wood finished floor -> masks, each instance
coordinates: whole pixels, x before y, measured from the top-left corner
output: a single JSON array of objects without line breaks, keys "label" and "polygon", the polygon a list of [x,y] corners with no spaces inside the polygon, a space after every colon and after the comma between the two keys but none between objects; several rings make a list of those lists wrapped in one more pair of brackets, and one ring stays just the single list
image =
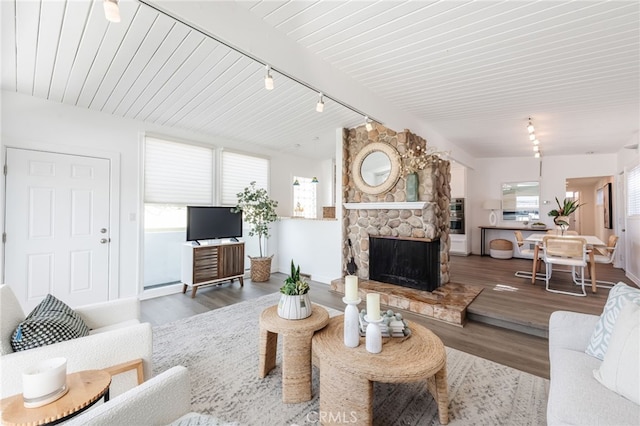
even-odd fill
[{"label": "wood finished floor", "polygon": [[[469,308],[477,315],[487,315],[536,328],[546,328],[549,316],[554,310],[568,310],[596,314],[600,313],[608,295],[608,289],[598,288],[598,293],[592,295],[589,284],[587,297],[576,297],[545,292],[543,280],[532,286],[529,279],[514,277],[514,270],[528,270],[531,266],[531,261],[520,259],[501,260],[477,256],[452,256],[450,261],[451,281],[482,286],[484,289]],[[406,312],[405,317],[429,328],[440,337],[447,346],[549,379],[548,340],[544,338],[471,320],[463,328]],[[187,294],[175,294],[142,301],[142,319],[155,326],[268,294],[277,292],[286,275],[275,273],[268,282],[256,283],[246,280],[243,288],[237,282],[199,289],[194,300]],[[342,296],[329,291],[328,285],[311,282],[313,302],[343,310]],[[622,271],[607,265],[597,265],[597,278],[616,282],[621,281],[631,284]],[[554,285],[575,291],[577,287],[571,283],[569,274],[554,271],[553,280]],[[498,291],[505,288],[511,291]]]}]

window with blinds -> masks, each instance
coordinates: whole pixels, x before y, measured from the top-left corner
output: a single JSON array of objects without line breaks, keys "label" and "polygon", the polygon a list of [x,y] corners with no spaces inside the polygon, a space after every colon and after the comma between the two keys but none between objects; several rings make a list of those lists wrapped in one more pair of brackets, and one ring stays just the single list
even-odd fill
[{"label": "window with blinds", "polygon": [[269,160],[264,158],[257,157],[226,151],[222,151],[221,164],[221,204],[225,206],[235,206],[237,203],[237,194],[243,191],[245,187],[249,186],[252,181],[256,181],[256,187],[263,188],[268,190],[269,176]]},{"label": "window with blinds", "polygon": [[147,137],[145,147],[144,196],[145,203],[184,205],[213,205],[213,192],[214,152],[212,148],[204,147]]},{"label": "window with blinds", "polygon": [[628,216],[640,216],[640,165],[637,165],[627,173],[627,202]]}]

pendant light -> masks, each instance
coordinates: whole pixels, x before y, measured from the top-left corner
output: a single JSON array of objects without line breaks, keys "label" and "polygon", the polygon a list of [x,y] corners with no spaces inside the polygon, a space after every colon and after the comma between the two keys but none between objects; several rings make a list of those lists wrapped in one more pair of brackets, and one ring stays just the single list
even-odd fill
[{"label": "pendant light", "polygon": [[118,0],[103,0],[103,4],[104,8],[105,16],[108,21],[115,23],[121,22],[120,12],[119,9]]},{"label": "pendant light", "polygon": [[323,94],[321,93],[319,93],[319,99],[316,105],[316,111],[321,113],[324,109]]},{"label": "pendant light", "polygon": [[270,65],[266,65],[266,73],[264,81],[266,91],[267,90],[273,90],[274,88],[274,81],[270,73],[270,69],[271,69]]}]

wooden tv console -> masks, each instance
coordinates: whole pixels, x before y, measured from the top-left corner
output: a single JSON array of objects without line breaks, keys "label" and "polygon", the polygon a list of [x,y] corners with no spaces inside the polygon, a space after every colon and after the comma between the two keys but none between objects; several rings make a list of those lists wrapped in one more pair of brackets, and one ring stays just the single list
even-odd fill
[{"label": "wooden tv console", "polygon": [[186,293],[187,288],[191,285],[192,289],[191,298],[195,297],[196,292],[199,286],[218,284],[223,281],[230,280],[232,283],[235,278],[238,278],[241,286],[243,286],[244,266],[244,242],[225,242],[215,244],[199,245],[189,242],[183,244],[182,257],[182,273],[183,293]]}]

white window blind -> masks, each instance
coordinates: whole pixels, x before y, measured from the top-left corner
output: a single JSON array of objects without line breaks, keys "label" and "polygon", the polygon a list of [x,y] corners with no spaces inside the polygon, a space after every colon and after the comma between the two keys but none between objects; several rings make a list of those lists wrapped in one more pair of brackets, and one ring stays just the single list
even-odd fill
[{"label": "white window blind", "polygon": [[269,170],[269,160],[262,158],[245,155],[226,151],[222,151],[222,170],[221,201],[222,205],[232,206],[237,204],[237,194],[243,191],[245,187],[249,186],[252,181],[256,181],[256,187],[263,188],[268,190]]},{"label": "white window blind", "polygon": [[628,210],[628,216],[636,216],[640,215],[640,164],[629,171],[627,175],[627,188],[628,200],[627,204]]},{"label": "white window blind", "polygon": [[146,137],[145,148],[144,199],[146,203],[157,203],[187,205],[213,205],[213,160],[214,150],[210,148]]}]

